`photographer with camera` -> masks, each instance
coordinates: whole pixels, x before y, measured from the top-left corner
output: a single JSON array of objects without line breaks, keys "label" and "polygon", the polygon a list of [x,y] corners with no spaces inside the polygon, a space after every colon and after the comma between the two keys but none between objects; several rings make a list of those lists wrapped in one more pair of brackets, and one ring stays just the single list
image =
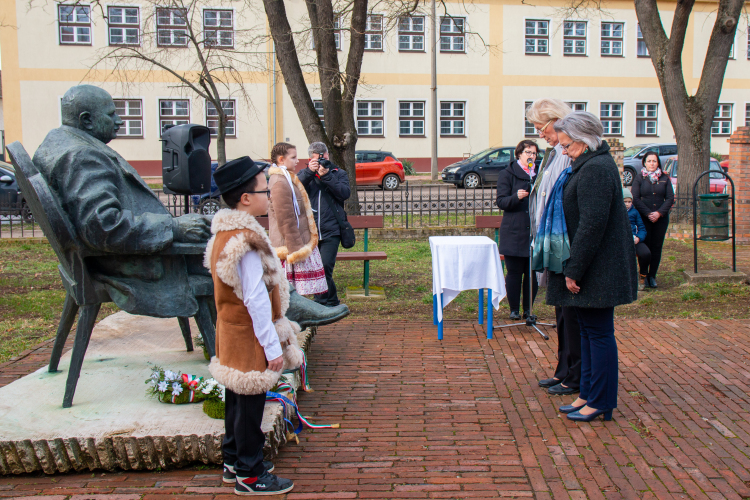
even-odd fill
[{"label": "photographer with camera", "polygon": [[319,240],[318,247],[323,263],[328,288],[327,292],[315,295],[315,302],[331,307],[339,304],[336,287],[332,276],[341,239],[341,231],[335,210],[343,221],[346,217],[343,203],[350,197],[350,187],[347,173],[329,160],[328,150],[325,144],[321,142],[315,142],[309,145],[308,152],[310,160],[307,167],[298,173],[298,178],[305,188],[308,194],[319,233]]}]

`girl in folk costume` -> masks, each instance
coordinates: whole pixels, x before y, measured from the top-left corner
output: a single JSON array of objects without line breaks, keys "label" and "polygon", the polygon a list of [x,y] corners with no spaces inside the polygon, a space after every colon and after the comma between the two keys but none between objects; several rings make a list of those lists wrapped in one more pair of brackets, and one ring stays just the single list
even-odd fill
[{"label": "girl in folk costume", "polygon": [[295,174],[294,169],[298,163],[296,146],[286,143],[278,143],[273,148],[271,154],[272,165],[269,169],[269,179],[268,184],[271,194],[271,198],[268,212],[269,218],[269,231],[270,239],[285,269],[288,280],[296,289],[299,294],[304,295],[325,293],[328,289],[323,264],[318,248],[318,232],[306,190]]},{"label": "girl in folk costume", "polygon": [[225,387],[225,435],[222,448],[224,457],[224,482],[234,483],[237,495],[264,495],[285,493],[293,488],[293,482],[270,474],[274,464],[263,461],[264,434],[261,428],[267,391],[271,390],[278,381],[283,369],[300,367],[303,357],[297,341],[298,325],[289,321],[285,316],[289,303],[289,288],[283,268],[264,230],[254,218],[267,212],[269,189],[261,168],[247,156],[227,163],[215,171],[214,178],[225,202],[231,209],[221,209],[213,218],[211,230],[213,234],[207,245],[204,264],[212,273],[217,314],[215,352],[208,369],[213,377]]}]

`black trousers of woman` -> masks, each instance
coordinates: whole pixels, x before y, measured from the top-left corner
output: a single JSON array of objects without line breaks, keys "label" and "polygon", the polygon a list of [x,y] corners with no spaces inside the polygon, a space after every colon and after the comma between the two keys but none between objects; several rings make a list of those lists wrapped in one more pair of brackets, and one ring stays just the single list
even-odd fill
[{"label": "black trousers of woman", "polygon": [[580,388],[581,368],[581,342],[580,329],[576,311],[574,307],[562,307],[556,306],[555,309],[557,325],[558,343],[558,362],[556,370],[553,377],[559,380],[565,387],[576,389]]},{"label": "black trousers of woman", "polygon": [[[520,311],[519,306],[521,295],[523,295],[523,308],[525,312],[531,311],[531,304],[529,300],[529,285],[528,281],[529,277],[529,257],[504,256],[506,269],[507,270],[505,278],[507,298],[511,311]],[[532,271],[531,278],[533,281],[533,296],[532,301],[535,299],[538,288],[538,283],[536,277],[536,272]]]},{"label": "black trousers of woman", "polygon": [[651,252],[645,242],[642,241],[635,245],[636,254],[639,266],[640,273],[645,276],[648,272],[649,265],[651,261]]},{"label": "black trousers of woman", "polygon": [[669,222],[669,216],[661,217],[654,223],[647,218],[643,218],[643,222],[645,226],[647,233],[646,237],[644,241],[651,253],[651,257],[648,269],[641,268],[640,273],[647,276],[655,278],[657,273],[661,258],[663,245]]}]

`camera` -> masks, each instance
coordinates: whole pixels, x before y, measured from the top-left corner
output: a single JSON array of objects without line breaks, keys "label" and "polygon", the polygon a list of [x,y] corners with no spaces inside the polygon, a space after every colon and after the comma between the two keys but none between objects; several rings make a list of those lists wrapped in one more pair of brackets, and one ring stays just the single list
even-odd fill
[{"label": "camera", "polygon": [[318,160],[319,165],[326,169],[330,170],[333,165],[332,162],[322,157],[319,157]]}]

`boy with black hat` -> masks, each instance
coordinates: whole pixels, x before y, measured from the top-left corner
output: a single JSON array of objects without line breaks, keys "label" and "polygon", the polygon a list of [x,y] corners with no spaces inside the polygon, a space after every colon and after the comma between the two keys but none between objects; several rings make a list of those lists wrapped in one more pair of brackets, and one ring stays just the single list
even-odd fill
[{"label": "boy with black hat", "polygon": [[289,304],[289,288],[284,271],[265,231],[254,218],[267,213],[269,190],[261,168],[247,156],[227,163],[215,171],[214,178],[225,202],[231,208],[219,210],[213,218],[211,230],[213,234],[207,246],[204,263],[212,272],[217,313],[216,334],[216,355],[208,366],[212,376],[225,387],[225,435],[223,443],[224,467],[223,481],[235,484],[235,495],[266,495],[286,493],[294,488],[292,481],[272,475],[273,464],[263,461],[264,434],[261,427],[267,391],[276,386],[283,368],[296,368],[302,363],[302,355],[296,335],[300,327],[284,317]]}]

